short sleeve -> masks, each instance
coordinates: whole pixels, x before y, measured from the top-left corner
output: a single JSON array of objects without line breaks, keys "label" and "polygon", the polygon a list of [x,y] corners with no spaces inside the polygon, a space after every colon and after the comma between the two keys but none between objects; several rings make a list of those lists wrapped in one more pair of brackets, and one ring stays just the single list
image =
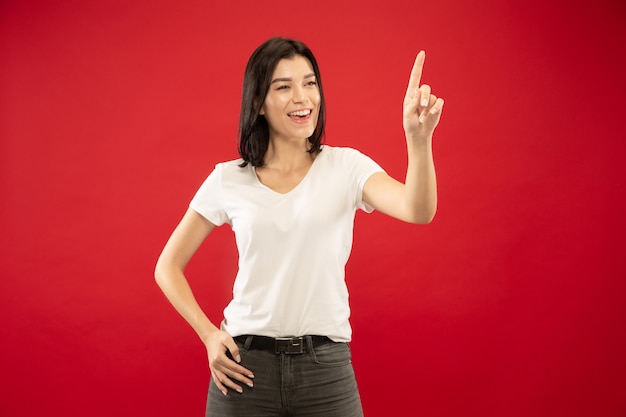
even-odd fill
[{"label": "short sleeve", "polygon": [[367,181],[373,174],[385,171],[373,159],[357,150],[353,149],[347,149],[346,156],[348,159],[348,164],[351,168],[351,172],[357,187],[356,200],[356,207],[368,213],[374,212],[374,208],[364,203],[362,199],[364,186]]},{"label": "short sleeve", "polygon": [[191,201],[189,207],[196,211],[216,226],[220,226],[229,221],[228,217],[223,207],[222,176],[222,164],[217,164],[214,169],[203,183]]}]

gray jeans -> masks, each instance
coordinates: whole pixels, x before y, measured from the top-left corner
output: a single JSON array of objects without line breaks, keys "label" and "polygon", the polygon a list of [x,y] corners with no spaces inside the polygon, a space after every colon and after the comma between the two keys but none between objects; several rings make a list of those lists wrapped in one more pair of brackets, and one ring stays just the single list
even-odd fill
[{"label": "gray jeans", "polygon": [[241,364],[255,374],[254,387],[250,388],[239,382],[243,389],[243,394],[230,390],[226,396],[218,390],[211,378],[206,413],[207,417],[346,417],[362,417],[363,413],[351,360],[351,353],[347,343],[328,343],[314,348],[305,353],[292,355],[283,353],[279,354],[265,350],[245,349],[244,344],[238,343],[242,360]]}]

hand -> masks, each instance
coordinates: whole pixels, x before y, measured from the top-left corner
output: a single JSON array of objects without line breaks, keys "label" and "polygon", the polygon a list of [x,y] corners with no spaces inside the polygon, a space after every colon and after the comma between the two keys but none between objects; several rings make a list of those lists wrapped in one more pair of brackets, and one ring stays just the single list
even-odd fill
[{"label": "hand", "polygon": [[431,86],[424,84],[420,86],[420,81],[425,58],[425,51],[420,51],[417,56],[414,65],[412,69],[406,94],[404,99],[403,110],[403,126],[407,137],[424,139],[431,138],[434,130],[440,120],[444,100],[431,94]]},{"label": "hand", "polygon": [[[223,394],[227,395],[227,387],[241,393],[243,392],[242,388],[233,381],[234,380],[244,383],[252,388],[253,384],[252,379],[254,377],[253,373],[249,370],[240,365],[241,359],[238,346],[229,334],[221,330],[219,330],[209,337],[205,343],[207,350],[209,365],[213,379],[216,385]],[[227,356],[226,351],[229,351],[232,359]]]}]

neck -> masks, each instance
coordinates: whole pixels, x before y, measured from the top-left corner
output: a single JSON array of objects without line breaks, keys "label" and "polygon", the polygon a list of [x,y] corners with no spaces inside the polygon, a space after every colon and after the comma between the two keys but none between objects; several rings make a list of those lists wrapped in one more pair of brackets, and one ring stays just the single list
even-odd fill
[{"label": "neck", "polygon": [[292,140],[288,141],[282,140],[273,140],[271,137],[264,158],[266,166],[282,169],[288,169],[310,163],[316,157],[308,152],[310,146],[308,139],[300,140]]}]

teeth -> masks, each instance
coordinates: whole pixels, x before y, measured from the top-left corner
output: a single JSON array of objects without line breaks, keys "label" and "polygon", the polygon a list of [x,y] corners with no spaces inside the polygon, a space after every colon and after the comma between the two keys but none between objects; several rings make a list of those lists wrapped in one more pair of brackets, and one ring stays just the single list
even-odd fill
[{"label": "teeth", "polygon": [[289,112],[289,116],[305,116],[309,115],[311,111],[307,109],[308,110],[303,110],[297,111],[290,113]]}]

